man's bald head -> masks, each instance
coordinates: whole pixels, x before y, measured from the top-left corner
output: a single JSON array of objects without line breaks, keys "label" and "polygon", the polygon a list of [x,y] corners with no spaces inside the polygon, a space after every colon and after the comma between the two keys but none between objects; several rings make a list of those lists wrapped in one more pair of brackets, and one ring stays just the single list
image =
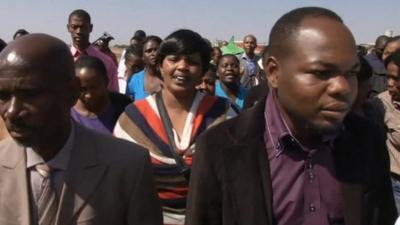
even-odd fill
[{"label": "man's bald head", "polygon": [[24,36],[17,40],[10,43],[0,54],[0,70],[2,75],[9,71],[17,70],[23,72],[47,74],[61,81],[74,77],[74,63],[73,58],[67,45],[62,41],[54,37],[44,34],[30,34],[25,36]]},{"label": "man's bald head", "polygon": [[22,37],[10,43],[0,54],[0,114],[3,119],[10,134],[17,142],[25,146],[31,147],[46,160],[53,157],[62,147],[65,143],[70,131],[70,109],[75,104],[79,94],[79,81],[74,75],[75,70],[72,56],[67,45],[60,40],[51,36],[44,34],[31,34]]},{"label": "man's bald head", "polygon": [[283,15],[274,25],[270,33],[269,40],[269,51],[270,55],[275,57],[279,59],[288,55],[291,51],[295,51],[292,44],[293,40],[297,35],[298,31],[305,19],[312,18],[328,18],[338,22],[343,23],[342,19],[338,15],[332,11],[328,9],[317,7],[304,7],[302,8],[295,9]]}]

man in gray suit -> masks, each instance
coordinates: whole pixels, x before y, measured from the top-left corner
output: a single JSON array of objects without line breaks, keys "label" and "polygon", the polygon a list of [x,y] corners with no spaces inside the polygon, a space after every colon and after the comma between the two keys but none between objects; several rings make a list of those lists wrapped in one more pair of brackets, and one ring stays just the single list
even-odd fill
[{"label": "man in gray suit", "polygon": [[70,117],[70,109],[77,100],[79,91],[79,82],[75,75],[73,58],[67,45],[58,39],[44,34],[32,34],[23,37],[9,44],[0,54],[0,113],[11,136],[0,143],[0,224],[5,225],[17,224],[22,225],[62,225],[66,224],[127,225],[140,224],[157,225],[162,224],[161,210],[154,187],[148,152],[133,144],[89,130],[73,122]]}]

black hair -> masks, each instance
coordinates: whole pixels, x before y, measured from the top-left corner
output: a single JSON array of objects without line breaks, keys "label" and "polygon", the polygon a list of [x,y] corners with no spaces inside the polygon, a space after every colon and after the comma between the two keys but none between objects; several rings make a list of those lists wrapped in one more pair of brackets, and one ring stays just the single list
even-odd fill
[{"label": "black hair", "polygon": [[143,39],[142,38],[137,36],[132,36],[134,37],[131,37],[130,41],[135,40],[137,40],[139,43],[143,41]]},{"label": "black hair", "polygon": [[387,57],[384,62],[386,69],[388,65],[391,61],[392,62],[397,66],[400,67],[400,49],[398,49]]},{"label": "black hair", "polygon": [[141,39],[142,40],[146,38],[146,34],[145,31],[141,30],[137,30],[136,32],[135,30],[134,37],[137,37]]},{"label": "black hair", "polygon": [[210,45],[202,38],[200,34],[191,30],[185,29],[181,29],[172,33],[164,39],[158,51],[158,62],[161,64],[167,55],[189,55],[193,54],[198,53],[200,54],[201,58],[203,73],[207,71],[209,67],[209,63],[211,58],[212,49]]},{"label": "black hair", "polygon": [[386,48],[390,43],[395,42],[399,42],[400,40],[400,36],[396,36],[389,38],[384,47],[385,50]]},{"label": "black hair", "polygon": [[217,71],[217,66],[213,64],[210,63],[209,65],[209,69],[207,70],[210,70],[214,72],[215,74]]},{"label": "black hair", "polygon": [[367,81],[371,76],[372,78],[373,70],[371,66],[366,59],[362,55],[358,55],[358,56],[360,63],[360,70],[357,74],[357,78],[358,82],[362,82]]},{"label": "black hair", "polygon": [[254,35],[250,34],[249,34],[245,36],[244,35],[243,41],[248,37],[250,37],[254,39],[257,44],[257,39]]},{"label": "black hair", "polygon": [[91,18],[88,12],[82,9],[77,9],[70,13],[69,17],[68,18],[68,23],[69,23],[72,17],[75,16],[81,18],[82,18],[87,22],[90,24],[91,22]]},{"label": "black hair", "polygon": [[151,36],[147,36],[142,42],[140,46],[140,47],[143,52],[144,46],[145,44],[151,41],[158,43],[160,45],[162,43],[162,39],[160,37],[153,35],[149,35]]},{"label": "black hair", "polygon": [[26,35],[30,33],[24,29],[19,29],[14,33],[13,38],[13,40],[15,40],[18,34],[19,35]]},{"label": "black hair", "polygon": [[127,48],[126,49],[124,58],[126,59],[124,60],[127,60],[133,55],[137,56],[141,58],[143,54],[142,55],[142,51],[138,48],[130,46]]},{"label": "black hair", "polygon": [[356,48],[357,46],[357,54],[360,55],[364,56],[368,54],[367,53],[368,51],[366,47],[361,45],[357,45]]},{"label": "black hair", "polygon": [[86,68],[93,69],[99,72],[99,74],[105,83],[106,87],[107,85],[108,87],[109,79],[107,75],[107,71],[106,68],[104,64],[101,60],[96,57],[90,56],[81,56],[75,63],[75,69],[79,69]]},{"label": "black hair", "polygon": [[2,39],[0,39],[0,53],[7,45],[7,43]]},{"label": "black hair", "polygon": [[390,39],[391,38],[385,35],[381,35],[379,36],[378,36],[375,42],[375,46],[376,46],[380,45],[385,46],[385,45]]},{"label": "black hair", "polygon": [[269,49],[270,55],[277,57],[284,56],[288,54],[290,50],[294,50],[291,46],[291,41],[296,35],[302,23],[305,19],[312,18],[328,18],[338,22],[343,23],[342,19],[334,12],[328,9],[319,7],[301,7],[293,10],[285,14],[281,17],[278,20],[274,25],[271,30],[269,38]]},{"label": "black hair", "polygon": [[217,66],[218,67],[220,63],[221,63],[224,58],[230,57],[235,58],[238,64],[240,65],[240,62],[238,58],[233,54],[223,54],[221,57],[219,62]]}]

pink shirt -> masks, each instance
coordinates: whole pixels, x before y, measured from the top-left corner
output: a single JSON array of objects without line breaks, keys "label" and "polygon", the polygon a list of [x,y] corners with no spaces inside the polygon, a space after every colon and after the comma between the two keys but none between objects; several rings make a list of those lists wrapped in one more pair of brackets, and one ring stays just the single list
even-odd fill
[{"label": "pink shirt", "polygon": [[105,65],[107,70],[107,74],[109,78],[109,83],[107,88],[111,91],[119,92],[118,83],[118,74],[117,67],[113,61],[105,54],[101,52],[92,46],[91,45],[86,49],[83,51],[86,53],[79,53],[78,49],[77,49],[72,45],[70,49],[75,61],[82,55],[87,55],[96,57],[100,59]]}]

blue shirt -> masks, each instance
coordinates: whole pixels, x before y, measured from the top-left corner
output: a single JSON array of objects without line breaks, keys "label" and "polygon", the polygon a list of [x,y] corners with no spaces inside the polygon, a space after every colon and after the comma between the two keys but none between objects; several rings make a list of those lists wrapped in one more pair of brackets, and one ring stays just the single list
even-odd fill
[{"label": "blue shirt", "polygon": [[145,87],[145,70],[143,70],[133,75],[132,76],[129,80],[128,82],[126,94],[130,96],[135,101],[143,99],[150,95],[150,94],[146,92]]},{"label": "blue shirt", "polygon": [[232,100],[224,90],[220,81],[216,81],[215,95],[218,96],[226,98],[230,100],[234,103],[241,109],[243,109],[244,103],[244,101],[247,95],[248,91],[247,89],[240,85],[239,86],[239,92],[235,102],[232,101]]}]

